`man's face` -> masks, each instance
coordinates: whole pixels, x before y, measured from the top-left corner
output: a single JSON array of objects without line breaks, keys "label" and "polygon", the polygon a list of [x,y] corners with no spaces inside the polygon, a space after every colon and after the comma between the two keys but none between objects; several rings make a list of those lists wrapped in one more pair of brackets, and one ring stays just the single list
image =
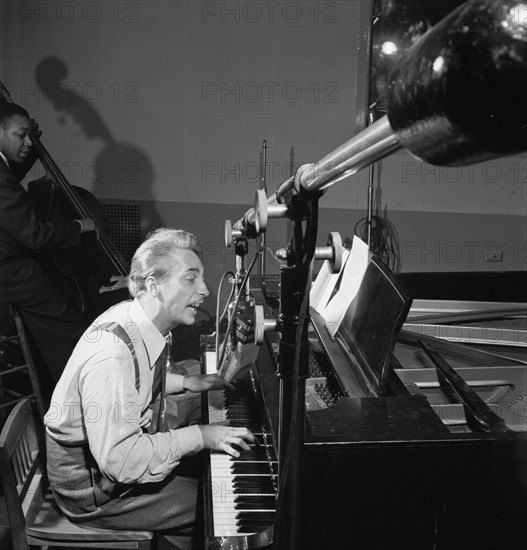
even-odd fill
[{"label": "man's face", "polygon": [[32,143],[29,134],[33,127],[32,121],[23,116],[17,115],[13,115],[0,125],[0,150],[10,163],[20,163],[24,161],[29,153]]},{"label": "man's face", "polygon": [[177,258],[173,262],[173,266],[166,279],[158,283],[158,298],[162,304],[162,312],[164,323],[168,328],[172,328],[179,324],[189,325],[194,324],[197,312],[196,308],[200,305],[209,293],[203,278],[203,266],[199,258],[192,250],[183,249],[178,252]]}]

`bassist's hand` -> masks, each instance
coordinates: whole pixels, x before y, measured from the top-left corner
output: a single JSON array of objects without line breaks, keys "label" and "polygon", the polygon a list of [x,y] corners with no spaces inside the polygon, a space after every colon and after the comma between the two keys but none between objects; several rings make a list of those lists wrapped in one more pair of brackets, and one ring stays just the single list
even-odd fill
[{"label": "bassist's hand", "polygon": [[39,127],[38,123],[33,119],[31,119],[32,125],[31,134],[32,132],[33,137],[40,138],[42,134],[42,130]]}]

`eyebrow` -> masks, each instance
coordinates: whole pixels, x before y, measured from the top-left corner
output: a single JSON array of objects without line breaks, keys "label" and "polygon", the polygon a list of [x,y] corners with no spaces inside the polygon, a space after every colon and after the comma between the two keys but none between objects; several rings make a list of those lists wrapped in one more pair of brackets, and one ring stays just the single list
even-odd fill
[{"label": "eyebrow", "polygon": [[187,268],[184,273],[193,272],[201,273],[200,272],[201,270],[199,268],[195,267],[189,267],[191,268]]}]

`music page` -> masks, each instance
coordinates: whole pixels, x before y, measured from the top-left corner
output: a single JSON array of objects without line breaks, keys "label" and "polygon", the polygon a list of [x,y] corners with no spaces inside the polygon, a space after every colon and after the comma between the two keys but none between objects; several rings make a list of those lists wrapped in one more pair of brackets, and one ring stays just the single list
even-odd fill
[{"label": "music page", "polygon": [[343,269],[342,275],[339,280],[338,285],[338,289],[333,294],[325,307],[317,310],[325,320],[327,327],[332,337],[336,333],[344,317],[347,310],[358,292],[364,276],[368,264],[372,255],[367,244],[358,237],[354,235],[351,251]]}]

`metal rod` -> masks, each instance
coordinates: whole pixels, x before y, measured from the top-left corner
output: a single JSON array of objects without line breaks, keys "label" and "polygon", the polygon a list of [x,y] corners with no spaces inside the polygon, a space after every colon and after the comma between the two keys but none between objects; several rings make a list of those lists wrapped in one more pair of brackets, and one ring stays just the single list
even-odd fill
[{"label": "metal rod", "polygon": [[[263,159],[262,176],[260,189],[264,191],[267,196],[266,178],[267,154],[267,145],[266,140],[263,140]],[[266,234],[267,233],[263,232],[260,238],[260,243],[263,250],[260,259],[260,274],[264,275],[266,268],[266,254],[265,250],[266,240]]]},{"label": "metal rod", "polygon": [[306,169],[300,176],[300,186],[307,191],[316,192],[325,189],[344,178],[361,170],[376,161],[387,156],[401,147],[397,138],[391,127],[386,115],[367,128],[337,148],[311,167]]},{"label": "metal rod", "polygon": [[306,166],[295,182],[291,178],[282,184],[276,194],[281,197],[295,185],[299,186],[304,190],[310,192],[322,191],[344,178],[357,172],[377,161],[389,155],[402,147],[392,129],[387,116],[385,115],[371,125],[324,157],[318,162],[310,166]]}]

